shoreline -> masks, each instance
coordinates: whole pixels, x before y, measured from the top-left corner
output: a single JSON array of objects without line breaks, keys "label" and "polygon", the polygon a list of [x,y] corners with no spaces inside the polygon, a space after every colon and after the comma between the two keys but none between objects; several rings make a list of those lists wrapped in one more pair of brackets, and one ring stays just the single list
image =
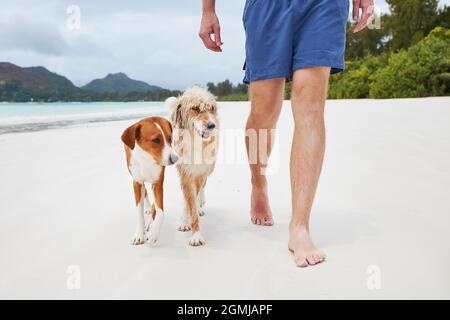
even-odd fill
[{"label": "shoreline", "polygon": [[34,132],[46,130],[104,122],[124,121],[141,118],[151,115],[161,115],[167,113],[163,103],[115,103],[101,102],[103,103],[79,104],[81,103],[35,104],[5,104],[0,107],[0,135],[11,133]]},{"label": "shoreline", "polygon": [[[39,121],[5,124],[7,120],[0,121],[0,135],[31,132],[35,132],[87,125],[98,123],[116,122],[121,121],[135,120],[151,116],[166,116],[168,111],[164,110],[163,102],[159,102],[163,106],[157,110],[144,113],[133,113],[127,114],[125,110],[119,115],[109,115],[105,112],[104,116],[99,115],[88,117],[85,115],[77,115],[78,117],[85,116],[78,119],[72,115],[66,118],[58,115],[53,116],[61,120],[51,120],[52,116],[48,114],[49,121]],[[334,99],[327,99],[327,105],[332,103],[344,104],[348,102],[354,103],[359,101],[362,105],[368,101],[378,102],[381,104],[398,102],[403,103],[409,101],[416,101],[421,100],[430,101],[435,100],[450,101],[450,97],[433,97],[429,98],[418,98],[396,99]],[[234,104],[249,104],[249,101],[219,101],[219,105],[223,107]],[[102,104],[107,105],[111,102],[98,102],[90,103],[68,102],[61,105],[72,105],[83,104],[88,105]],[[130,104],[143,103],[141,102],[113,102],[113,104],[118,105],[130,103]],[[30,102],[29,104],[44,105],[54,105],[58,103],[34,103]],[[22,105],[25,103],[8,103],[0,102],[1,103],[12,106],[16,104]],[[285,105],[289,104],[289,100],[284,100]],[[396,108],[393,104],[392,108]]]},{"label": "shoreline", "polygon": [[14,125],[4,126],[0,126],[0,135],[20,133],[35,132],[67,128],[85,125],[100,123],[104,123],[124,121],[139,119],[149,116],[163,115],[165,113],[155,113],[151,115],[142,114],[111,118],[100,118],[96,119],[94,118],[87,120],[63,120],[50,122],[36,123],[26,123]]}]

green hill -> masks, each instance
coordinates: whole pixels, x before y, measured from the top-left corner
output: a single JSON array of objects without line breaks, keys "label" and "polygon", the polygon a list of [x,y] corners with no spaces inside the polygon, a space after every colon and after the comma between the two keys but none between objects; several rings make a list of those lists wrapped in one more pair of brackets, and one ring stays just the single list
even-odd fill
[{"label": "green hill", "polygon": [[39,100],[46,99],[46,97],[53,97],[56,99],[60,98],[64,96],[76,93],[80,91],[71,81],[64,77],[50,71],[43,67],[33,67],[23,68],[10,63],[0,62],[0,101],[21,100]]},{"label": "green hill", "polygon": [[145,82],[131,79],[124,73],[116,73],[114,74],[109,74],[104,78],[100,79],[96,79],[81,88],[84,90],[100,93],[114,92],[118,93],[131,92],[145,92],[153,90],[162,89],[159,87],[150,85]]},{"label": "green hill", "polygon": [[0,101],[13,102],[28,102],[32,101],[49,102],[63,101],[67,102],[72,101],[79,101],[83,102],[98,101],[164,101],[168,96],[178,95],[180,91],[173,91],[150,85],[144,82],[131,79],[123,73],[111,74],[102,79],[97,79],[91,82],[87,85],[81,88],[76,87],[71,81],[64,77],[52,72],[41,66],[24,68],[18,66],[11,63],[4,62],[0,62]]}]

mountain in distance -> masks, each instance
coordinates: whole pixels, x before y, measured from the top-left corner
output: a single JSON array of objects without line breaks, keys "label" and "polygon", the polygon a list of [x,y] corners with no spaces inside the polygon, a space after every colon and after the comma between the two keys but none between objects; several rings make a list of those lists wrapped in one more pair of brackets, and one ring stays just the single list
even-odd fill
[{"label": "mountain in distance", "polygon": [[86,85],[81,87],[81,89],[93,92],[101,93],[116,92],[114,93],[135,92],[144,92],[161,89],[160,87],[147,84],[146,82],[135,80],[130,78],[124,73],[120,72],[120,73],[109,74],[105,77],[101,79],[96,79],[92,81]]},{"label": "mountain in distance", "polygon": [[111,74],[102,79],[98,79],[81,88],[77,87],[69,80],[65,77],[52,72],[41,66],[31,67],[21,67],[8,62],[0,62],[0,102],[72,102],[115,101],[119,102],[138,101],[163,101],[170,96],[179,95],[179,90],[174,91],[150,85],[144,82],[131,79],[123,73]]},{"label": "mountain in distance", "polygon": [[26,90],[43,90],[57,93],[68,92],[74,92],[79,90],[72,82],[65,77],[52,72],[41,66],[33,67],[27,67],[23,68],[8,62],[0,62],[0,85],[11,84],[15,84]]}]

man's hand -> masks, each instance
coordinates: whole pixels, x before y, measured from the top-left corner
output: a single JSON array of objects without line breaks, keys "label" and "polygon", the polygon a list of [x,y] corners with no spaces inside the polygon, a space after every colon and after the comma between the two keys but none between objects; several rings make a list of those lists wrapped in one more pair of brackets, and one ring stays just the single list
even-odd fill
[{"label": "man's hand", "polygon": [[[359,20],[355,27],[354,28],[354,33],[358,32],[364,29],[371,21],[373,17],[374,9],[374,1],[372,0],[353,0],[353,12],[352,16],[355,21],[359,19]],[[359,17],[360,9],[362,9],[362,13],[361,17]]]},{"label": "man's hand", "polygon": [[[214,12],[204,12],[202,16],[201,24],[200,28],[199,35],[203,42],[206,48],[216,52],[222,52],[221,45],[223,44],[221,41],[220,26],[218,18]],[[214,35],[214,38],[211,36]]]}]

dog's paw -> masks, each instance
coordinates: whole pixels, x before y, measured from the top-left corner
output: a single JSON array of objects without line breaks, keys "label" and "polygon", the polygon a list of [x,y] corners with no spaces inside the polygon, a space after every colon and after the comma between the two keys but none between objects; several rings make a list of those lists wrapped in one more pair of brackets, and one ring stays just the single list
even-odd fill
[{"label": "dog's paw", "polygon": [[146,235],[146,240],[148,244],[152,246],[153,245],[157,243],[159,235],[151,230]]},{"label": "dog's paw", "polygon": [[132,238],[131,237],[130,243],[133,245],[139,245],[144,244],[144,233],[142,232],[136,232]]},{"label": "dog's paw", "polygon": [[160,212],[155,215],[155,218],[151,224],[151,226],[149,231],[146,235],[146,241],[147,239],[149,245],[153,245],[158,241],[162,224],[163,224],[164,218],[163,214],[164,213]]},{"label": "dog's paw", "polygon": [[195,232],[192,236],[189,241],[189,245],[194,246],[201,246],[205,244],[206,243],[200,232]]},{"label": "dog's paw", "polygon": [[191,226],[190,224],[182,223],[177,227],[178,232],[179,231],[184,232],[191,230]]}]

